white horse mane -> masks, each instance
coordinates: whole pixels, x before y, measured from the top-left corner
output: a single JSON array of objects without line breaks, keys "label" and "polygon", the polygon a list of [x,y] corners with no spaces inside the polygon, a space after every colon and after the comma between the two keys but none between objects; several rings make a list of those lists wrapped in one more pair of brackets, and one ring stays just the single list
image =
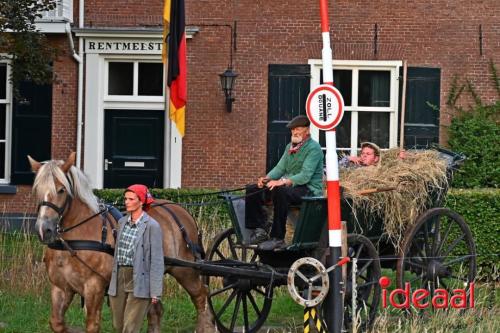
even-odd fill
[{"label": "white horse mane", "polygon": [[56,195],[56,189],[55,182],[56,180],[64,186],[68,194],[74,198],[80,199],[85,204],[94,212],[98,212],[98,202],[97,198],[93,193],[88,177],[79,169],[74,166],[71,166],[66,177],[60,166],[64,165],[64,161],[58,160],[51,160],[44,163],[38,171],[33,186],[33,191],[39,202],[40,201],[44,200],[44,196],[48,193],[54,196]]}]

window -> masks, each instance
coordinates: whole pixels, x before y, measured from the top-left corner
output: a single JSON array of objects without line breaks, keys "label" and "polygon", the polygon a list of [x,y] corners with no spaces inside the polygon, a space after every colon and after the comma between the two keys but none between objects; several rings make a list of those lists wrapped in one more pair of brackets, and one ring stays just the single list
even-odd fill
[{"label": "window", "polygon": [[[346,153],[356,154],[361,142],[368,141],[374,142],[382,148],[391,148],[397,146],[398,121],[398,81],[399,69],[402,65],[402,61],[363,61],[333,60],[333,74],[335,86],[339,89],[344,99],[345,106],[343,119],[336,130],[337,149]],[[320,60],[311,60],[311,88],[322,83],[322,64]],[[318,138],[321,145],[325,147],[325,133],[316,129],[312,131],[313,137]]]},{"label": "window", "polygon": [[133,95],[133,71],[134,63],[122,62],[110,62],[109,65],[108,92],[109,95]]},{"label": "window", "polygon": [[8,175],[9,165],[9,154],[10,140],[9,136],[10,130],[10,110],[11,106],[10,99],[10,84],[8,78],[9,72],[8,74],[9,68],[7,63],[0,63],[0,183],[8,183],[9,179]]},{"label": "window", "polygon": [[140,96],[163,97],[163,88],[164,76],[162,63],[132,61],[109,61],[107,68],[107,96],[128,96],[135,97]]},{"label": "window", "polygon": [[142,96],[163,96],[163,64],[159,63],[139,63],[138,80],[138,94]]}]

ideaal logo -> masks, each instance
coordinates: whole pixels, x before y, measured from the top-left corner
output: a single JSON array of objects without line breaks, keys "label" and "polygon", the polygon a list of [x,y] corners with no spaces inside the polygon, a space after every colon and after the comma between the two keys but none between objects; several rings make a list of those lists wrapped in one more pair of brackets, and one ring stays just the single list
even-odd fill
[{"label": "ideaal logo", "polygon": [[[442,309],[450,307],[457,309],[474,308],[474,282],[469,284],[469,290],[461,289],[455,289],[451,292],[449,292],[445,289],[435,289],[432,295],[429,290],[421,288],[412,291],[411,288],[410,283],[405,283],[404,289],[398,288],[395,289],[389,293],[387,289],[391,284],[390,278],[384,276],[379,279],[379,283],[382,288],[382,304],[383,308],[387,308],[388,304],[388,298],[391,306],[401,309],[409,309],[411,305],[419,309],[424,309],[430,306],[437,309]],[[402,301],[400,304],[397,300]],[[397,296],[401,294],[401,298]],[[467,298],[468,290],[469,294]]]}]

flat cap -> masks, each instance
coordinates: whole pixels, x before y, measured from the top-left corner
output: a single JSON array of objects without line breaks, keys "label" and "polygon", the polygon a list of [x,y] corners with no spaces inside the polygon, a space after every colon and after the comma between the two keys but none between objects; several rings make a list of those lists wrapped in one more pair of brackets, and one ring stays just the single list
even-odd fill
[{"label": "flat cap", "polygon": [[373,149],[376,156],[380,156],[380,147],[374,143],[370,142],[364,142],[362,143],[361,144],[361,148],[367,147],[371,147]]},{"label": "flat cap", "polygon": [[287,128],[292,129],[296,127],[309,127],[310,123],[310,122],[307,116],[303,115],[301,115],[294,117],[286,126]]}]

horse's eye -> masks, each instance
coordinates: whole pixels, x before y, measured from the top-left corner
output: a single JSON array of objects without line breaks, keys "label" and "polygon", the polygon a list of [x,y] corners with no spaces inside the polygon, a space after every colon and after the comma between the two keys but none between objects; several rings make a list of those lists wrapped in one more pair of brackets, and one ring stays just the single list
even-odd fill
[{"label": "horse's eye", "polygon": [[62,194],[66,191],[64,190],[66,189],[63,188],[59,189],[57,193],[60,194]]}]

